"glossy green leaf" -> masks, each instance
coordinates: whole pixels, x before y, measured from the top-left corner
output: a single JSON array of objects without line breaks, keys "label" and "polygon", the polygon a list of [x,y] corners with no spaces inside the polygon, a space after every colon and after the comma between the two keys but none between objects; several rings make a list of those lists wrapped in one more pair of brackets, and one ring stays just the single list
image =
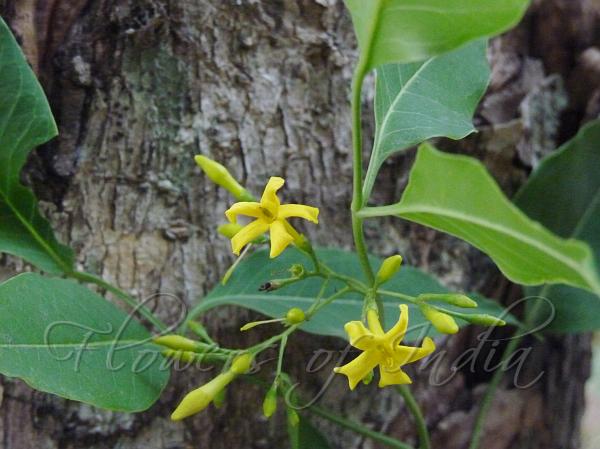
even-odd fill
[{"label": "glossy green leaf", "polygon": [[472,40],[499,34],[515,25],[523,15],[528,5],[528,0],[344,0],[351,14],[363,62],[367,70],[392,62],[412,62],[427,59],[431,57],[454,49]]},{"label": "glossy green leaf", "polygon": [[415,164],[412,169],[408,185],[399,203],[389,206],[366,209],[362,215],[367,216],[395,215],[453,235],[467,241],[490,256],[505,275],[512,281],[526,285],[537,285],[545,283],[564,283],[600,293],[600,282],[591,250],[584,242],[560,238],[529,218],[508,200],[480,162],[470,157],[443,153],[424,143],[419,149]]},{"label": "glossy green leaf", "polygon": [[368,198],[379,170],[386,158],[395,153],[420,143],[432,137],[443,136],[459,139],[475,131],[472,122],[473,113],[487,86],[490,73],[486,55],[487,42],[479,40],[455,50],[420,63],[400,64],[388,64],[377,68],[375,103],[376,133],[370,162],[365,180],[364,197]]},{"label": "glossy green leaf", "polygon": [[[594,253],[596,261],[600,260],[600,121],[594,121],[586,126],[570,141],[546,158],[542,162],[515,198],[515,202],[529,217],[540,222],[557,234],[563,237],[573,237],[584,241],[589,244]],[[580,332],[600,329],[600,299],[595,295],[583,290],[561,285],[557,285],[528,290],[528,294],[544,296],[553,302],[557,318],[549,325],[549,330],[561,332]]]},{"label": "glossy green leaf", "polygon": [[57,242],[49,223],[39,214],[36,200],[32,192],[20,183],[20,173],[30,151],[35,147],[48,141],[58,133],[55,123],[43,91],[4,21],[0,17],[0,251],[21,257],[48,272],[57,273],[68,271],[73,267],[73,256],[71,250]]},{"label": "glossy green leaf", "polygon": [[140,324],[95,293],[72,281],[46,278],[37,274],[29,273],[17,276],[0,285],[0,374],[22,379],[33,388],[106,409],[131,412],[145,410],[155,402],[168,381],[169,373],[156,346],[149,342],[151,335]]},{"label": "glossy green leaf", "polygon": [[[218,306],[227,305],[235,305],[251,309],[272,317],[283,317],[289,308],[296,307],[307,310],[317,296],[321,287],[322,279],[313,278],[270,292],[260,292],[259,287],[271,279],[286,277],[287,271],[292,264],[300,263],[308,268],[312,266],[310,260],[297,250],[291,248],[275,259],[269,259],[267,251],[258,251],[242,262],[226,285],[219,285],[208,294],[192,312],[193,316]],[[348,293],[320,310],[312,319],[304,324],[301,329],[314,334],[334,336],[345,338],[344,323],[361,318],[363,301],[360,295],[355,293]],[[415,268],[404,266],[392,280],[382,286],[387,290],[416,296],[422,293],[442,293],[448,291],[432,277]],[[320,259],[334,270],[363,281],[363,275],[356,254],[334,249],[319,249],[317,252]],[[408,340],[415,340],[426,335],[436,335],[436,331],[432,329],[416,307],[409,304],[410,320]],[[400,300],[386,297],[384,301],[386,327],[390,327],[398,320]],[[486,313],[498,316],[503,314],[502,308],[495,302],[477,297],[480,308],[466,310],[470,313]],[[342,288],[343,284],[336,281],[331,281],[325,293],[327,297]],[[374,267],[378,267],[382,260],[371,258]],[[465,312],[465,310],[443,305],[447,309]],[[461,326],[467,324],[461,320],[456,320]]]}]

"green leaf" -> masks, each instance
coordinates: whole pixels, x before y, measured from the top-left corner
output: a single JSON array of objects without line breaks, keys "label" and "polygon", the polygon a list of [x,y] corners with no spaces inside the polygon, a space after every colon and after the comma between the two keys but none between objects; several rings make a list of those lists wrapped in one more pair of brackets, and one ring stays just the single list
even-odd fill
[{"label": "green leaf", "polygon": [[455,51],[438,56],[421,63],[399,64],[390,64],[379,67],[377,71],[375,102],[376,134],[371,159],[366,176],[364,190],[364,198],[368,199],[379,169],[387,157],[397,152],[418,144],[431,137],[444,136],[458,140],[475,131],[472,122],[473,113],[487,86],[490,73],[486,55],[487,42],[482,39],[462,47]]},{"label": "green leaf", "polygon": [[73,265],[73,256],[70,249],[58,243],[48,222],[39,214],[36,200],[32,192],[19,183],[20,173],[30,151],[35,147],[46,142],[58,134],[55,123],[43,91],[4,21],[0,17],[0,251],[18,256],[50,273],[69,272]]},{"label": "green leaf", "polygon": [[600,293],[600,282],[590,248],[583,242],[563,239],[553,234],[538,223],[530,219],[508,200],[480,162],[470,157],[443,153],[424,143],[419,149],[416,160],[411,172],[408,185],[399,203],[388,206],[364,209],[360,215],[364,217],[373,216],[395,215],[453,235],[467,241],[490,256],[505,275],[512,281],[526,285],[536,285],[546,283],[564,283]]},{"label": "green leaf", "polygon": [[[600,260],[600,121],[594,121],[582,128],[575,138],[565,144],[554,153],[545,158],[515,198],[515,202],[529,217],[540,222],[557,234],[565,238],[572,237],[585,241],[593,250],[596,260]],[[591,331],[600,328],[600,302],[597,296],[586,291],[562,285],[528,290],[528,294],[544,296],[552,301],[557,316],[549,326],[549,330],[561,332],[578,332]]]},{"label": "green leaf", "polygon": [[156,346],[150,343],[151,335],[140,324],[95,293],[72,281],[46,278],[37,274],[30,273],[17,276],[0,285],[0,374],[19,378],[35,389],[107,409],[131,412],[145,410],[155,402],[168,381],[169,373]]},{"label": "green leaf", "polygon": [[361,59],[367,70],[392,62],[412,62],[427,59],[433,56],[452,50],[470,41],[483,37],[491,37],[509,29],[520,20],[528,5],[528,0],[344,0],[351,14],[361,53]]},{"label": "green leaf", "polygon": [[[322,279],[312,278],[269,292],[259,292],[259,286],[275,278],[286,277],[288,268],[293,264],[302,263],[307,268],[312,266],[310,260],[296,249],[290,248],[275,259],[270,259],[267,251],[258,251],[240,263],[234,274],[225,286],[219,285],[208,294],[190,314],[193,316],[215,307],[226,305],[235,305],[251,309],[272,317],[283,317],[290,308],[295,307],[307,310],[319,293],[322,283]],[[347,338],[343,325],[349,321],[361,319],[363,300],[358,293],[349,293],[324,307],[300,328],[305,331],[316,334]],[[449,291],[433,278],[417,269],[410,267],[402,267],[399,273],[390,281],[382,286],[387,290],[414,296],[424,293],[443,293]],[[356,254],[336,249],[317,249],[318,257],[333,270],[364,281],[363,274]],[[421,314],[417,307],[409,304],[410,318],[409,330],[407,340],[415,340],[427,335],[438,335]],[[398,320],[400,300],[387,297],[383,299],[386,327],[389,328]],[[503,315],[503,309],[495,302],[476,297],[481,307],[467,311],[475,313],[487,313],[497,316]],[[341,289],[343,284],[337,281],[331,281],[325,293],[328,296]],[[371,262],[375,268],[382,264],[380,259],[372,257]],[[458,311],[465,311],[443,304],[445,308]],[[461,326],[468,324],[461,320],[457,320]]]}]

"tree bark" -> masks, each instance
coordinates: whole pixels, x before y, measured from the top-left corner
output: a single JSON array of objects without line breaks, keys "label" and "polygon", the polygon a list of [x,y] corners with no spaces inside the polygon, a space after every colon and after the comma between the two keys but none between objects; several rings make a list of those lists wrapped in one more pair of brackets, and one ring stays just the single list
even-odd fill
[{"label": "tree bark", "polygon": [[[32,156],[24,176],[42,201],[43,208],[62,238],[76,249],[79,265],[142,298],[158,293],[173,294],[192,304],[216,283],[232,261],[228,243],[214,233],[231,198],[213,186],[193,164],[192,155],[202,152],[226,164],[251,190],[259,192],[270,174],[286,178],[286,200],[317,205],[321,210],[321,225],[303,229],[318,244],[352,248],[349,214],[352,175],[349,100],[349,86],[356,53],[350,20],[341,0],[0,0],[0,13],[7,19],[47,92],[61,135]],[[482,159],[508,194],[513,194],[539,159],[575,133],[580,124],[600,112],[600,52],[595,34],[600,16],[593,0],[537,0],[519,27],[491,43],[492,82],[475,120],[481,132],[460,143],[440,141],[444,149],[469,153]],[[149,411],[136,415],[106,412],[33,391],[18,380],[0,380],[0,441],[5,449],[54,448],[257,448],[286,446],[285,418],[281,412],[269,422],[260,413],[263,392],[254,386],[233,385],[222,410],[211,409],[183,423],[170,423],[168,415],[185,392],[208,378],[204,373],[175,374],[162,399]],[[525,382],[544,372],[540,380],[527,389],[514,388],[515,371],[508,374],[491,409],[482,449],[532,448],[559,449],[579,447],[579,424],[583,408],[583,384],[589,373],[589,337],[583,335],[524,342],[524,348],[533,348],[517,380]],[[369,222],[366,232],[370,248],[379,255],[403,254],[406,261],[440,277],[449,287],[466,290],[476,289],[508,303],[520,297],[519,289],[505,281],[485,256],[456,239],[396,219]],[[459,369],[449,381],[437,387],[430,382],[450,377],[455,359],[477,345],[480,329],[471,328],[438,344],[446,355],[432,376],[430,367],[413,373],[417,400],[423,405],[435,448],[466,449],[479,401],[492,372],[484,366],[487,355],[502,348],[488,342],[472,364]],[[415,443],[417,433],[402,400],[392,389],[376,392],[375,386],[348,393],[344,380],[335,378],[319,403],[400,439]],[[332,364],[314,373],[306,369],[309,359],[321,348],[340,350],[344,342],[297,334],[285,363],[307,394],[315,394],[327,382]],[[380,175],[375,200],[383,204],[398,198],[413,158],[413,152],[389,160]],[[237,331],[250,313],[228,309],[211,313],[204,321],[220,341],[233,345],[249,343]],[[333,447],[368,448],[380,446],[315,417],[314,423],[325,431]],[[176,304],[163,299],[153,304],[164,320],[176,320]],[[5,256],[0,276],[7,277],[27,268],[17,260]],[[365,101],[373,98],[369,87]]]}]

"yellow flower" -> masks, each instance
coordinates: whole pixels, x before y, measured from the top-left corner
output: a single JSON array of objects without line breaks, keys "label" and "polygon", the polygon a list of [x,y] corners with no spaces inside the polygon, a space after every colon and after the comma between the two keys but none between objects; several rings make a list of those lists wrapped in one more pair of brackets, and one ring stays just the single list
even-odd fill
[{"label": "yellow flower", "polygon": [[359,321],[348,322],[345,326],[351,345],[364,352],[345,366],[335,368],[334,372],[347,375],[350,389],[353,390],[360,381],[368,376],[378,364],[380,368],[380,375],[379,388],[391,385],[412,383],[410,377],[401,369],[403,365],[414,362],[427,356],[435,350],[435,344],[428,336],[424,339],[421,347],[414,347],[404,346],[399,344],[405,335],[408,324],[408,307],[403,304],[400,308],[400,316],[398,321],[388,332],[384,332],[376,310],[370,309],[367,313],[368,328]]},{"label": "yellow flower", "polygon": [[298,204],[280,204],[277,192],[284,184],[284,179],[277,177],[271,177],[266,186],[260,202],[239,202],[232,205],[226,212],[226,216],[231,223],[236,223],[238,214],[256,218],[239,231],[231,239],[232,247],[234,254],[238,255],[243,247],[267,231],[270,231],[271,246],[270,257],[273,258],[277,256],[291,243],[298,240],[300,236],[291,225],[287,222],[287,218],[298,217],[306,219],[314,223],[318,223],[318,215],[319,211],[317,208]]}]

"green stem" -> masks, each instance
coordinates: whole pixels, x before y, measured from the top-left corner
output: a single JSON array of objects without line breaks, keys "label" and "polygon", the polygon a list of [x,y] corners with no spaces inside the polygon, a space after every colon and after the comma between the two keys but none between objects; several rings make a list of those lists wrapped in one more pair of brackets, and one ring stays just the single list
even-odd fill
[{"label": "green stem", "polygon": [[130,307],[139,313],[156,327],[162,331],[167,329],[167,325],[160,320],[148,309],[126,293],[120,289],[105,281],[101,278],[90,273],[84,272],[74,271],[68,274],[68,275],[77,280],[87,283],[92,283],[112,293],[119,298]]},{"label": "green stem", "polygon": [[[494,373],[487,388],[477,415],[472,434],[469,449],[478,449],[483,431],[487,415],[491,406],[497,389],[504,373],[504,364],[519,345],[526,333],[522,333],[521,335],[513,336],[503,352],[502,357],[502,364]],[[538,301],[530,310],[525,319],[524,326],[518,328],[516,333],[522,332],[525,329],[530,329],[535,323],[540,309],[541,301]],[[541,291],[538,296],[542,297],[547,294],[548,286],[547,284]]]},{"label": "green stem", "polygon": [[393,448],[400,449],[414,449],[412,446],[385,435],[379,432],[370,429],[360,424],[337,415],[327,410],[317,406],[312,406],[307,409],[311,413],[357,433]]},{"label": "green stem", "polygon": [[419,449],[431,449],[431,445],[427,426],[422,411],[407,385],[400,385],[396,388],[402,396],[408,408],[412,414],[416,424],[419,437]]},{"label": "green stem", "polygon": [[352,219],[352,228],[354,241],[359,260],[366,277],[369,285],[374,285],[374,274],[368,258],[366,246],[364,241],[363,226],[363,220],[358,214],[363,205],[362,186],[363,182],[362,177],[363,166],[362,159],[361,104],[361,99],[362,87],[367,67],[365,61],[361,59],[356,68],[352,84],[352,98],[351,102],[352,116],[353,165],[353,195],[351,207]]},{"label": "green stem", "polygon": [[393,205],[380,206],[368,207],[364,207],[356,213],[361,219],[387,216],[398,215],[399,211],[399,208],[397,204],[391,204]]},{"label": "green stem", "polygon": [[377,293],[381,295],[393,297],[405,300],[406,301],[412,303],[417,303],[416,297],[402,293],[385,290],[377,289]]}]

